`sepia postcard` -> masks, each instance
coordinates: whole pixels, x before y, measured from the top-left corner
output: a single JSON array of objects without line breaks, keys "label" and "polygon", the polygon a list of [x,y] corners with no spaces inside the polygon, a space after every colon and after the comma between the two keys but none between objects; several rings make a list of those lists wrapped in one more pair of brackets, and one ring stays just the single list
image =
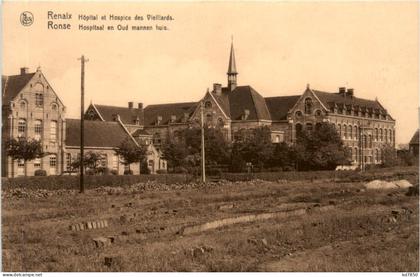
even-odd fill
[{"label": "sepia postcard", "polygon": [[1,141],[1,266],[3,276],[53,276],[69,272],[78,275],[106,273],[117,274],[147,272],[278,272],[283,274],[320,272],[391,273],[396,276],[419,276],[419,2],[413,1],[188,1],[181,2],[118,1],[1,1],[2,136]]}]

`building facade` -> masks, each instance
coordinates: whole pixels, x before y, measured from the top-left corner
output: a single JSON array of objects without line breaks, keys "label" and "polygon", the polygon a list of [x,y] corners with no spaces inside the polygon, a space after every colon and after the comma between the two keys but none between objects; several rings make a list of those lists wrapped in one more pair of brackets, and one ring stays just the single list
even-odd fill
[{"label": "building facade", "polygon": [[[90,104],[85,113],[88,128],[97,128],[97,134],[93,133],[89,136],[92,141],[86,146],[96,151],[106,151],[107,160],[104,164],[122,173],[121,165],[115,162],[116,158],[112,156],[118,141],[125,137],[137,144],[147,146],[148,150],[147,164],[152,173],[166,169],[166,162],[162,157],[162,148],[166,143],[179,138],[184,129],[201,125],[201,105],[203,105],[205,125],[221,129],[227,141],[235,141],[244,130],[268,125],[271,131],[272,142],[293,144],[302,130],[313,130],[322,122],[327,122],[333,125],[350,151],[353,165],[378,164],[382,162],[383,150],[386,145],[395,147],[395,121],[378,100],[370,100],[357,97],[354,89],[341,87],[335,92],[326,92],[313,89],[308,85],[302,92],[288,96],[264,97],[251,86],[238,84],[238,75],[233,44],[231,46],[227,74],[227,84],[224,88],[220,83],[214,83],[212,89],[207,91],[198,102],[177,103],[149,105],[145,107],[139,102],[136,107],[133,102],[129,102],[127,107],[120,107]],[[29,73],[23,68],[20,75],[2,77],[3,92],[2,119],[2,142],[9,138],[28,137],[41,140],[49,156],[24,164],[20,161],[13,161],[2,152],[2,176],[33,175],[34,169],[45,169],[49,175],[60,174],[68,169],[68,165],[78,151],[77,141],[74,137],[77,132],[76,124],[70,119],[72,128],[66,128],[65,107],[49,84],[39,68],[35,73]],[[119,137],[101,142],[102,137],[109,137],[105,130],[112,127]]]}]

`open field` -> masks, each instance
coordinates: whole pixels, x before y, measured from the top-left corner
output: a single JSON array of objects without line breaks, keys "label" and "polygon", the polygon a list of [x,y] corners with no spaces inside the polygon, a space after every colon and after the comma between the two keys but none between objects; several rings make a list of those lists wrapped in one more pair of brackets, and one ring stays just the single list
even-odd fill
[{"label": "open field", "polygon": [[[419,223],[418,196],[405,196],[407,189],[387,190],[365,190],[362,182],[343,182],[337,183],[330,179],[309,181],[273,181],[223,182],[206,185],[172,186],[170,190],[160,189],[149,189],[153,184],[124,187],[110,187],[90,189],[83,196],[71,190],[37,191],[2,191],[2,214],[3,271],[419,271]],[[68,226],[84,222],[99,222],[106,219],[109,227],[103,227],[103,221],[96,228],[78,231],[70,230]],[[92,240],[101,237],[105,245],[97,244]]]}]

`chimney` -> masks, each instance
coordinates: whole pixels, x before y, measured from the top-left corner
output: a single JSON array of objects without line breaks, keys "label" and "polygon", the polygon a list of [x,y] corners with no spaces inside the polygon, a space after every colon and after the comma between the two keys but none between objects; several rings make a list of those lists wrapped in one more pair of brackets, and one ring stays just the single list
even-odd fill
[{"label": "chimney", "polygon": [[128,102],[128,108],[132,109],[133,107],[133,102]]},{"label": "chimney", "polygon": [[143,103],[138,103],[138,108],[139,110],[143,109]]},{"label": "chimney", "polygon": [[351,97],[355,96],[354,95],[354,89],[352,88],[348,88],[347,91],[347,95],[349,95]]},{"label": "chimney", "polygon": [[344,87],[339,87],[339,93],[341,94],[345,94],[346,90],[346,88]]},{"label": "chimney", "polygon": [[23,68],[20,68],[20,75],[24,75],[29,73],[29,68],[25,67],[21,67]]},{"label": "chimney", "polygon": [[214,83],[213,86],[213,91],[216,95],[220,96],[222,92],[222,85],[218,83]]}]

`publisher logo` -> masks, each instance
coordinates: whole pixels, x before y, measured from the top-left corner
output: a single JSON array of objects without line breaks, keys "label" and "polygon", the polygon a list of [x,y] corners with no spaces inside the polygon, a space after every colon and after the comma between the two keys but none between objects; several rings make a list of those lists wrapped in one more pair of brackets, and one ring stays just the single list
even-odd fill
[{"label": "publisher logo", "polygon": [[33,24],[34,18],[34,17],[32,13],[28,11],[25,11],[21,13],[20,17],[20,21],[23,26],[29,26]]}]

